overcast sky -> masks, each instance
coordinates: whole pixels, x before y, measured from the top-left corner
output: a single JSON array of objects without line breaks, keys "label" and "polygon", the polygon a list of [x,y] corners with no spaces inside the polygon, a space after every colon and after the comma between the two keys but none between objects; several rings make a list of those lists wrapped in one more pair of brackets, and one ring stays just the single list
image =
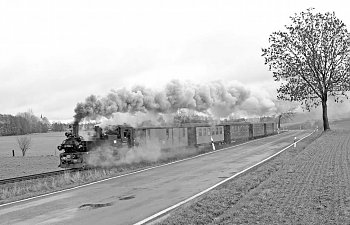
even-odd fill
[{"label": "overcast sky", "polygon": [[319,12],[333,11],[350,29],[350,15],[347,1],[298,1],[264,1],[260,0],[236,1],[206,1],[202,0],[194,1],[134,0],[124,1],[82,0],[34,1],[0,0],[0,114],[14,114],[32,109],[37,116],[41,114],[51,120],[71,120],[77,103],[82,101],[91,94],[103,96],[111,90],[124,87],[129,88],[138,84],[153,88],[159,88],[173,79],[186,80],[199,83],[220,80],[224,82],[237,81],[254,89],[261,89],[273,96],[277,87],[261,56],[261,47],[268,47],[268,37],[274,31],[283,29],[285,25],[290,24],[289,17],[312,6]]}]

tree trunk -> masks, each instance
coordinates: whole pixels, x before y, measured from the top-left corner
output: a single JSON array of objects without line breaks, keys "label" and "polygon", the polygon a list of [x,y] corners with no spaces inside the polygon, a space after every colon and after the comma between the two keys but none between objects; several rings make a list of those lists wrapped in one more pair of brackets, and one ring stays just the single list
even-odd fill
[{"label": "tree trunk", "polygon": [[282,128],[281,127],[281,120],[282,114],[278,116],[278,129]]},{"label": "tree trunk", "polygon": [[322,104],[323,116],[323,123],[324,131],[330,130],[329,121],[328,122],[327,107],[327,100],[322,100]]}]

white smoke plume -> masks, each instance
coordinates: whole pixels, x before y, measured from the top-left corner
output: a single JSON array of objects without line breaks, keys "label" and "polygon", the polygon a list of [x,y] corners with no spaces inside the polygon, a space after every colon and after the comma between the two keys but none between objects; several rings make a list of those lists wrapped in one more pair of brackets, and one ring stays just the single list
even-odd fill
[{"label": "white smoke plume", "polygon": [[129,113],[133,114],[140,112],[146,115],[158,114],[160,113],[164,115],[174,113],[183,108],[200,112],[210,115],[216,118],[226,117],[233,113],[239,113],[243,115],[262,115],[273,112],[276,108],[271,99],[267,96],[261,95],[258,91],[253,91],[239,83],[235,82],[224,83],[220,81],[217,81],[204,84],[196,84],[189,82],[182,82],[178,80],[172,80],[160,91],[154,90],[141,86],[136,86],[130,90],[124,88],[112,91],[104,97],[98,97],[94,95],[87,97],[85,103],[78,103],[75,109],[75,116],[76,123],[85,118],[94,119],[103,117],[110,118],[114,115],[119,115],[114,113]]},{"label": "white smoke plume", "polygon": [[101,121],[99,125],[100,127],[104,128],[109,125],[124,124],[126,124],[133,127],[150,126],[162,126],[171,123],[173,120],[173,116],[170,114],[158,114],[154,112],[148,111],[150,112],[136,112],[131,114],[129,113],[125,113],[117,112],[112,114],[112,118],[109,119],[105,118],[101,119]]},{"label": "white smoke plume", "polygon": [[124,164],[138,163],[142,161],[155,162],[159,160],[162,155],[161,148],[159,143],[153,142],[146,145],[130,148],[124,147],[126,148],[121,148],[115,149],[111,146],[106,144],[95,149],[89,153],[88,164],[95,167],[109,167],[116,166]]}]

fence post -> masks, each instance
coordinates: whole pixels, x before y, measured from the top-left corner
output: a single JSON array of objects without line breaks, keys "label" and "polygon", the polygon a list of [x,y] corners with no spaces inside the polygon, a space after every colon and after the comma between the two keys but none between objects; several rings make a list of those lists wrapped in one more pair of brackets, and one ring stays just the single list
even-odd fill
[{"label": "fence post", "polygon": [[13,149],[12,152],[13,157],[15,157],[15,153]]}]

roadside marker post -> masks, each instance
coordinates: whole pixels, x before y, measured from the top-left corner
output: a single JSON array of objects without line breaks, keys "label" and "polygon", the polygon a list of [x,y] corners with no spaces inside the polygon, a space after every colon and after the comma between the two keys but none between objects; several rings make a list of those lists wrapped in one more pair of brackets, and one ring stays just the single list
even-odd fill
[{"label": "roadside marker post", "polygon": [[294,139],[294,148],[296,148],[296,136]]},{"label": "roadside marker post", "polygon": [[216,150],[212,136],[211,137],[211,142],[213,151],[214,150]]}]

